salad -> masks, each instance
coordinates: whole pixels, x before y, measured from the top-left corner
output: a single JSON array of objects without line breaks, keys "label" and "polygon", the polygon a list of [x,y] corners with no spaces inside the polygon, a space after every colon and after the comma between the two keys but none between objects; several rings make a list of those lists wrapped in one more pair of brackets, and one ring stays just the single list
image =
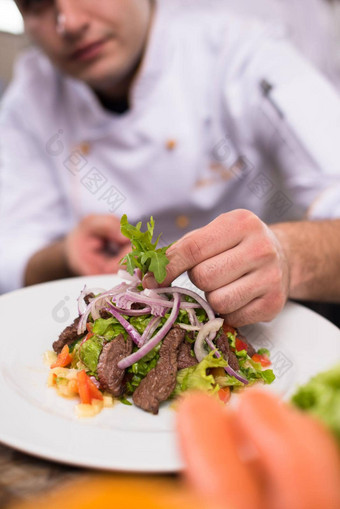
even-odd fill
[{"label": "salad", "polygon": [[315,376],[304,385],[298,388],[292,398],[292,403],[297,407],[311,414],[320,419],[333,432],[340,445],[340,363],[326,371],[320,373]]},{"label": "salad", "polygon": [[165,279],[168,260],[166,256],[167,247],[158,248],[159,237],[153,242],[154,220],[150,219],[145,232],[141,231],[141,222],[134,226],[128,223],[127,217],[123,216],[121,222],[121,232],[131,240],[132,250],[120,263],[126,267],[118,273],[123,282],[108,290],[84,287],[78,299],[78,317],[64,330],[53,344],[54,353],[49,353],[50,367],[49,385],[55,387],[61,395],[68,397],[79,397],[81,402],[77,407],[78,416],[91,416],[116,400],[129,405],[133,404],[150,413],[157,414],[161,403],[175,398],[189,390],[201,390],[215,394],[224,402],[228,401],[232,392],[260,381],[266,384],[271,384],[276,377],[270,367],[269,352],[265,349],[255,350],[237,330],[225,324],[222,318],[218,317],[206,301],[194,291],[174,286],[152,290],[142,288],[142,277],[151,270],[159,283]]}]

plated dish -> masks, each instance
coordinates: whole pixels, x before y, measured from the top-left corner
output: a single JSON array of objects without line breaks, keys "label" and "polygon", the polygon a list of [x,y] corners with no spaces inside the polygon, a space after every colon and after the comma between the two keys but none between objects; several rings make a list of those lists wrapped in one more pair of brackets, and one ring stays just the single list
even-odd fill
[{"label": "plated dish", "polygon": [[[32,454],[57,461],[89,467],[113,470],[149,472],[172,472],[181,469],[181,460],[178,452],[174,430],[175,412],[168,406],[161,408],[158,415],[151,415],[138,408],[120,404],[104,410],[92,419],[78,419],[73,411],[74,401],[61,398],[45,384],[50,369],[42,363],[42,355],[77,314],[77,299],[80,290],[85,284],[89,287],[110,288],[119,282],[115,276],[100,276],[85,278],[77,278],[39,285],[14,292],[0,297],[0,313],[3,325],[0,343],[0,403],[3,410],[0,425],[0,440],[9,445]],[[340,357],[340,331],[326,320],[297,304],[289,303],[282,312],[271,324],[260,324],[244,328],[242,332],[255,348],[266,347],[271,351],[272,366],[276,377],[275,382],[266,388],[288,398],[299,384],[304,383],[313,375],[332,366],[334,359]],[[187,281],[182,279],[175,284],[186,287]],[[320,355],[320,344],[322,340],[322,355]]]},{"label": "plated dish", "polygon": [[60,396],[74,398],[81,401],[76,407],[78,417],[90,417],[118,402],[128,405],[133,405],[157,416],[161,405],[175,400],[189,390],[201,390],[215,396],[226,403],[235,392],[246,389],[255,383],[270,384],[276,379],[271,367],[270,353],[267,348],[255,349],[239,331],[226,324],[222,318],[217,317],[211,307],[196,291],[174,285],[170,287],[152,290],[144,289],[137,268],[131,274],[121,269],[118,274],[122,281],[109,289],[84,287],[78,298],[78,315],[59,335],[53,343],[53,351],[47,351],[46,359],[51,369],[47,385],[55,388]]}]

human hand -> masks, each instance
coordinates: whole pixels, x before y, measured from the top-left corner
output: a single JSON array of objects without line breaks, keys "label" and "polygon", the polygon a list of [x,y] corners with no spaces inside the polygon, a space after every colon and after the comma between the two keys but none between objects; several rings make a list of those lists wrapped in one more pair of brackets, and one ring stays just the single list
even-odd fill
[{"label": "human hand", "polygon": [[[261,321],[271,321],[283,307],[287,299],[289,286],[289,268],[285,254],[276,236],[256,215],[246,210],[235,210],[220,216],[204,227],[189,233],[170,247],[167,253],[170,262],[167,268],[167,277],[161,286],[167,286],[183,272],[188,271],[189,278],[197,287],[205,292],[207,300],[216,313],[220,314],[231,325],[240,326]],[[146,287],[155,287],[152,278],[147,276],[142,284]]]},{"label": "human hand", "polygon": [[331,434],[318,421],[286,404],[268,392],[255,389],[249,389],[241,393],[235,409],[225,407],[217,399],[200,392],[189,394],[180,401],[177,411],[177,430],[187,478],[203,501],[208,501],[212,506],[237,509],[336,509],[340,507],[340,459],[337,445]]},{"label": "human hand", "polygon": [[65,254],[68,265],[73,273],[79,275],[84,275],[107,274],[117,272],[120,267],[119,262],[130,250],[130,241],[120,233],[120,219],[112,215],[89,215],[82,220],[75,229],[68,234],[65,240]]}]

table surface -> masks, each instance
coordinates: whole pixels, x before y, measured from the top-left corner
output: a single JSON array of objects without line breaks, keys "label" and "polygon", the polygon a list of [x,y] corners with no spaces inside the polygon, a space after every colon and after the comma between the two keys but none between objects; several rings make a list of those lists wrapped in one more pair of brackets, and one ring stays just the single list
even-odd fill
[{"label": "table surface", "polygon": [[88,474],[87,470],[62,465],[30,456],[15,450],[4,445],[0,444],[0,507],[4,508],[10,503],[17,501],[26,500],[49,491],[54,487],[79,478]]}]

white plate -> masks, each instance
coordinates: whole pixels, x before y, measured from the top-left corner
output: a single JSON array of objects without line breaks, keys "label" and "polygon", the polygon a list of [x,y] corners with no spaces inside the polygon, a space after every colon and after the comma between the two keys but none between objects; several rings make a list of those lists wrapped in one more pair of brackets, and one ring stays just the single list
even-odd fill
[{"label": "white plate", "polygon": [[[117,284],[118,278],[112,275],[64,280],[35,286],[4,295],[0,299],[1,334],[0,339],[0,441],[17,449],[45,458],[80,466],[113,470],[147,472],[174,472],[182,468],[174,431],[175,412],[167,406],[162,408],[158,416],[148,414],[135,407],[126,406],[119,403],[112,408],[105,409],[92,419],[77,419],[74,412],[75,400],[67,400],[58,396],[55,390],[45,386],[49,370],[43,363],[43,353],[51,347],[52,343],[77,314],[76,300],[86,281],[89,286],[99,286],[107,289]],[[261,324],[244,328],[245,333],[255,346],[265,346],[271,349],[273,366],[278,379],[268,389],[277,392],[288,398],[298,383],[303,383],[319,371],[328,368],[340,358],[340,330],[314,312],[290,302],[277,319],[270,324]]]}]

